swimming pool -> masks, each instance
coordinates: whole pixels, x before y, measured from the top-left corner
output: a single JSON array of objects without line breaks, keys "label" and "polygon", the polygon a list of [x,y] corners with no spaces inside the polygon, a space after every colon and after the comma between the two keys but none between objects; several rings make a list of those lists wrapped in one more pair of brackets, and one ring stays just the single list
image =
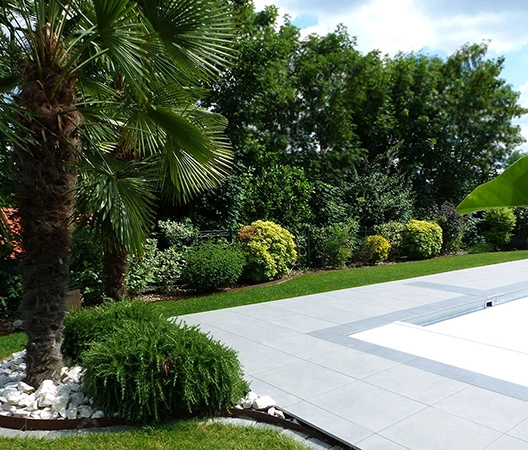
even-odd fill
[{"label": "swimming pool", "polygon": [[479,304],[469,304],[459,308],[403,322],[396,322],[350,335],[350,337],[374,344],[432,360],[520,385],[528,387],[528,296],[514,300],[510,297],[503,299],[495,299]]}]

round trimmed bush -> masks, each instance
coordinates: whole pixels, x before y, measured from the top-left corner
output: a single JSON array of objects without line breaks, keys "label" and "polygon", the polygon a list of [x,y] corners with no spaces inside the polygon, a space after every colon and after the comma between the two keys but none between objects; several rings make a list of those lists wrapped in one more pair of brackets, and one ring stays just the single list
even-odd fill
[{"label": "round trimmed bush", "polygon": [[258,220],[252,223],[251,225],[242,227],[237,236],[240,242],[244,243],[243,250],[246,257],[246,269],[247,277],[253,282],[258,283],[282,278],[289,271],[291,266],[295,263],[297,256],[295,247],[294,237],[290,232],[274,222]]},{"label": "round trimmed bush", "polygon": [[104,341],[94,342],[84,354],[83,365],[86,370],[84,381],[86,393],[94,398],[94,404],[109,416],[116,415],[134,424],[146,424],[164,421],[184,408],[196,415],[211,415],[223,407],[231,407],[248,392],[248,384],[243,379],[243,374],[235,351],[210,338],[195,327],[181,326],[166,322],[130,321],[123,324],[122,328],[109,334]]},{"label": "round trimmed bush", "polygon": [[403,233],[403,251],[410,259],[424,259],[432,257],[439,254],[442,248],[442,229],[438,224],[426,221],[422,221],[411,219],[405,226]]},{"label": "round trimmed bush", "polygon": [[365,263],[376,263],[387,260],[389,253],[390,248],[390,244],[387,239],[382,236],[378,235],[373,235],[367,237],[363,242],[360,248],[359,253],[359,260]]},{"label": "round trimmed bush", "polygon": [[201,246],[193,248],[187,251],[184,256],[186,263],[182,271],[181,280],[188,287],[198,292],[210,292],[222,288],[234,286],[241,275],[245,264],[245,258],[241,251],[235,246],[226,246],[219,244],[207,243]]}]

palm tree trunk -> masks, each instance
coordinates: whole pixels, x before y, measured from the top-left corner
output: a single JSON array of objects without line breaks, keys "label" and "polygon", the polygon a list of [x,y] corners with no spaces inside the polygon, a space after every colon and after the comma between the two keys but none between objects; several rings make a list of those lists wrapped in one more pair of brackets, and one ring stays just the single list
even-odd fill
[{"label": "palm tree trunk", "polygon": [[28,151],[21,153],[17,162],[17,185],[23,254],[21,262],[24,295],[22,305],[25,330],[28,336],[26,360],[26,382],[36,388],[45,379],[59,380],[62,365],[61,346],[63,335],[63,320],[66,310],[65,300],[68,286],[71,234],[71,222],[74,202],[72,190],[76,184],[77,176],[75,165],[80,148],[79,127],[82,117],[73,107],[74,99],[73,81],[63,81],[53,96],[50,95],[59,78],[61,68],[49,67],[39,73],[34,68],[28,67],[25,72],[26,82],[17,100],[20,106],[28,111],[28,117],[22,117],[21,121],[30,131]]},{"label": "palm tree trunk", "polygon": [[103,266],[105,277],[105,295],[117,301],[121,301],[126,295],[127,289],[125,280],[129,265],[128,262],[128,252],[125,250],[105,250],[103,260]]}]

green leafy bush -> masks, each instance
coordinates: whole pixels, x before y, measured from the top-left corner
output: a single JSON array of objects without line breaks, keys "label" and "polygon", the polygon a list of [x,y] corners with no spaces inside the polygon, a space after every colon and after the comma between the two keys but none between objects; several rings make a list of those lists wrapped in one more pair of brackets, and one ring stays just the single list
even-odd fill
[{"label": "green leafy bush", "polygon": [[64,340],[62,346],[62,351],[65,356],[71,358],[74,363],[79,363],[82,358],[82,353],[89,347],[92,342],[104,340],[110,334],[114,331],[122,328],[125,322],[140,322],[144,321],[155,322],[165,321],[160,318],[160,314],[148,303],[141,301],[132,301],[126,300],[116,303],[112,302],[89,309],[83,308],[67,315],[64,320]]},{"label": "green leafy bush", "polygon": [[173,290],[175,286],[181,282],[182,271],[183,271],[186,263],[184,253],[174,246],[173,246],[163,250],[156,250],[154,255],[153,270],[153,279],[152,283],[155,284],[156,289],[165,292],[169,292]]},{"label": "green leafy bush", "polygon": [[77,227],[73,235],[71,253],[72,254],[70,266],[70,289],[80,289],[84,305],[89,305],[100,304],[104,296],[104,273],[102,260],[103,256],[103,249],[97,242],[90,228],[84,227]]},{"label": "green leafy bush", "polygon": [[346,266],[346,262],[350,259],[358,243],[358,238],[357,234],[359,229],[358,223],[354,220],[350,220],[343,224],[335,224],[323,227],[315,228],[312,232],[312,238],[315,255],[322,267],[327,268],[342,268]]},{"label": "green leafy bush", "polygon": [[516,217],[511,208],[498,208],[486,211],[483,220],[480,224],[480,231],[481,235],[485,240],[493,249],[498,250],[502,246],[508,243],[511,239],[513,230],[516,224]]},{"label": "green leafy bush", "polygon": [[297,256],[295,246],[294,237],[290,232],[273,222],[258,220],[247,226],[242,227],[237,236],[238,240],[244,244],[242,248],[246,258],[246,274],[249,279],[256,283],[268,281],[281,278],[288,272],[290,268],[295,262]]},{"label": "green leafy bush", "polygon": [[247,393],[248,385],[242,378],[243,374],[235,351],[215,341],[194,327],[178,326],[167,322],[129,321],[107,336],[104,341],[94,342],[84,354],[83,367],[87,370],[84,379],[86,392],[94,398],[94,404],[108,415],[117,415],[134,424],[148,424],[167,420],[176,411],[186,408],[189,412],[210,415],[222,407],[231,407]]},{"label": "green leafy bush", "polygon": [[195,244],[198,238],[198,230],[195,228],[190,219],[184,219],[183,221],[179,222],[168,220],[158,222],[158,227],[161,233],[159,243],[161,248],[175,247],[180,251],[192,246]]},{"label": "green leafy bush", "polygon": [[146,291],[151,284],[155,281],[155,273],[157,265],[156,254],[157,256],[157,240],[152,238],[148,238],[144,249],[145,253],[143,257],[139,258],[135,257],[130,257],[129,264],[129,269],[126,275],[126,282],[128,293],[132,295],[137,295]]},{"label": "green leafy bush", "polygon": [[200,246],[188,250],[184,255],[186,264],[182,271],[181,281],[188,287],[198,292],[210,292],[222,288],[230,287],[234,285],[240,277],[243,271],[245,263],[245,259],[240,249],[236,245],[228,246],[219,244],[207,243]]},{"label": "green leafy bush", "polygon": [[390,248],[390,244],[387,239],[382,236],[378,235],[372,235],[364,239],[359,250],[358,255],[358,259],[364,263],[376,263],[387,260],[389,253]]},{"label": "green leafy bush", "polygon": [[380,225],[374,225],[374,232],[378,235],[382,236],[389,242],[390,246],[388,258],[389,260],[393,261],[401,259],[403,255],[403,234],[405,227],[405,223],[395,221],[391,221]]},{"label": "green leafy bush", "polygon": [[442,246],[442,230],[438,224],[426,221],[411,219],[405,226],[403,233],[403,251],[410,259],[427,259],[440,253]]},{"label": "green leafy bush", "polygon": [[457,212],[455,206],[450,203],[446,202],[436,211],[435,220],[442,230],[442,238],[443,240],[441,252],[445,254],[456,253],[460,250],[462,243],[466,226],[466,222],[462,216]]},{"label": "green leafy bush", "polygon": [[22,278],[19,272],[19,263],[17,259],[5,258],[0,258],[0,318],[6,318],[15,315],[18,311],[22,296]]}]

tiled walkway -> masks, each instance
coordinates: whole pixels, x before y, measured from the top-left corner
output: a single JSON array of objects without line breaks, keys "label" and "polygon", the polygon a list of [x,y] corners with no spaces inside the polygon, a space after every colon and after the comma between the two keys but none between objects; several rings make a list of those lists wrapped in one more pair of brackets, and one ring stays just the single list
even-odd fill
[{"label": "tiled walkway", "polygon": [[[351,445],[364,450],[431,450],[435,449],[462,450],[528,450],[528,388],[412,355],[367,343],[348,336],[353,333],[396,321],[407,320],[417,316],[509,292],[528,290],[528,260],[520,261],[290,299],[183,316],[187,323],[200,325],[203,331],[210,331],[214,337],[237,350],[247,377],[256,393],[271,395],[285,411]],[[528,367],[517,367],[524,372]]]}]

